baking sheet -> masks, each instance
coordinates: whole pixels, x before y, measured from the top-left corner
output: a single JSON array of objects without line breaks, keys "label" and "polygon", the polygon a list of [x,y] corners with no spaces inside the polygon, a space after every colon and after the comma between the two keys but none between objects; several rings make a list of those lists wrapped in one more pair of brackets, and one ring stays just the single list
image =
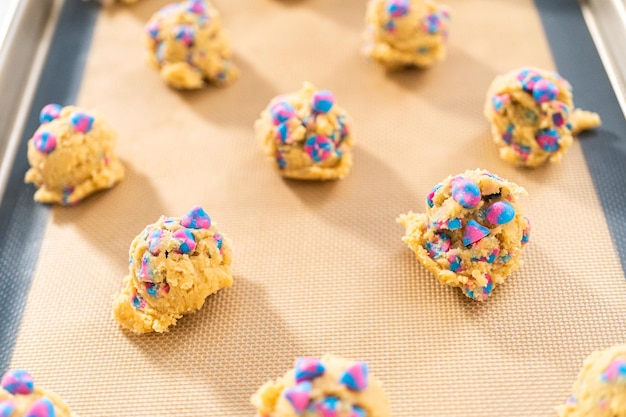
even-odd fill
[{"label": "baking sheet", "polygon": [[[243,77],[230,88],[183,93],[167,89],[142,60],[142,25],[166,0],[146,0],[134,6],[100,13],[78,103],[101,111],[119,131],[118,150],[127,167],[127,179],[111,191],[94,196],[75,208],[52,208],[11,364],[30,369],[40,384],[58,392],[80,416],[252,416],[249,397],[264,381],[282,374],[297,356],[330,353],[366,360],[386,386],[394,416],[446,415],[479,416],[554,416],[553,407],[564,402],[583,358],[592,350],[623,341],[626,328],[626,292],[624,276],[579,145],[575,144],[561,164],[532,171],[516,170],[499,160],[481,111],[487,86],[497,74],[522,65],[554,67],[533,2],[449,1],[453,18],[449,60],[430,70],[389,75],[359,55],[365,0],[219,1]],[[393,221],[400,212],[424,209],[424,196],[442,177],[480,166],[525,186],[530,194],[523,202],[534,227],[523,266],[482,305],[465,298],[459,290],[441,286],[416,260],[400,239],[404,230]],[[182,320],[169,334],[136,336],[121,331],[110,317],[111,300],[127,270],[127,249],[133,237],[161,214],[178,215],[200,203],[235,244],[235,285],[209,298],[203,310]],[[272,96],[299,88],[304,79],[334,91],[337,101],[352,115],[357,145],[354,170],[344,181],[320,184],[285,181],[277,176],[254,140],[252,124]]]}]

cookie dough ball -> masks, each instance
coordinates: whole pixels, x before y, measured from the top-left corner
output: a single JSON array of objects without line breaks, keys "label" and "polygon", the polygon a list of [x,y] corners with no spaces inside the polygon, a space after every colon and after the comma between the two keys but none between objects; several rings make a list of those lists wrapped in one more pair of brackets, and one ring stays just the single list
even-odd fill
[{"label": "cookie dough ball", "polygon": [[262,144],[264,152],[273,159],[278,170],[284,177],[305,180],[325,180],[342,178],[348,174],[352,165],[352,147],[351,122],[346,112],[336,104],[332,92],[325,90],[319,90],[309,83],[305,83],[302,89],[294,93],[278,96],[271,101],[255,124],[256,136]]},{"label": "cookie dough ball", "polygon": [[416,254],[420,262],[435,275],[442,284],[461,288],[466,295],[474,300],[483,301],[490,295],[496,285],[503,283],[508,276],[521,265],[520,256],[524,245],[528,242],[530,226],[518,202],[518,198],[527,193],[524,189],[485,170],[473,170],[453,177],[449,177],[433,188],[426,198],[427,212],[422,214],[410,213],[399,216],[398,221],[407,229],[403,240]]},{"label": "cookie dough ball", "polygon": [[229,240],[219,233],[206,212],[200,206],[196,206],[182,217],[162,217],[155,223],[147,226],[133,241],[130,248],[129,274],[124,280],[124,288],[115,298],[113,305],[113,316],[123,327],[138,333],[155,332],[164,332],[185,314],[193,312],[201,308],[208,296],[233,283],[231,268],[232,253]]},{"label": "cookie dough ball", "polygon": [[220,13],[206,0],[189,0],[167,5],[154,14],[146,26],[147,42],[150,64],[159,71],[166,83],[175,88],[182,89],[197,89],[202,87],[208,82],[217,86],[226,86],[238,78],[239,72],[232,62],[230,45],[223,32]]},{"label": "cookie dough ball", "polygon": [[69,408],[60,398],[50,391],[43,390],[34,386],[34,382],[32,377],[26,370],[10,370],[3,375],[0,381],[0,416],[5,417],[70,417],[72,414]]},{"label": "cookie dough ball", "polygon": [[367,10],[366,19],[367,26],[365,52],[369,56],[389,69],[397,69],[405,67],[415,67],[426,68],[445,58],[447,49],[446,44],[447,40],[450,17],[447,7],[431,1],[417,0],[370,0]]},{"label": "cookie dough ball", "polygon": [[41,125],[28,143],[28,158],[31,167],[25,175],[25,182],[34,184],[38,189],[34,196],[35,200],[44,203],[54,203],[72,206],[96,191],[112,187],[124,177],[124,169],[114,151],[117,134],[100,115],[71,106],[63,107],[57,104],[49,104],[43,108],[40,114]]},{"label": "cookie dough ball", "polygon": [[320,359],[312,358],[300,358],[296,360],[295,367],[283,377],[262,386],[252,398],[252,404],[257,408],[257,417],[390,417],[388,399],[379,381],[369,374],[369,370],[366,362],[350,361],[328,355]]},{"label": "cookie dough ball", "polygon": [[560,417],[617,417],[626,416],[626,345],[617,345],[607,350],[593,352],[585,361],[582,369],[573,387],[573,393],[565,405],[558,409]]},{"label": "cookie dough ball", "polygon": [[574,107],[571,84],[556,72],[533,68],[522,68],[497,77],[489,88],[484,112],[490,122],[493,139],[500,147],[500,156],[505,160],[517,166],[536,167],[543,164],[548,160],[557,163],[573,142],[573,135],[583,130],[589,129],[600,125],[600,117],[595,113],[583,111]]}]

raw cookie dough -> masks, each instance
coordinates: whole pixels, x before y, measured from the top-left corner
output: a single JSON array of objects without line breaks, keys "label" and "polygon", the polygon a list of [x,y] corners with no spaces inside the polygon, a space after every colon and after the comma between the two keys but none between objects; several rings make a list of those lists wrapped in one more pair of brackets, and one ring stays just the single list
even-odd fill
[{"label": "raw cookie dough", "polygon": [[403,240],[416,254],[420,262],[435,275],[442,284],[461,288],[466,295],[474,300],[483,301],[490,295],[496,285],[503,283],[508,276],[521,265],[520,257],[523,246],[528,242],[530,229],[529,221],[523,214],[517,198],[527,193],[524,189],[485,170],[469,170],[462,174],[447,178],[433,188],[426,198],[427,210],[426,214],[407,213],[397,219],[407,229]]},{"label": "raw cookie dough", "polygon": [[124,280],[124,288],[115,298],[113,305],[113,316],[123,327],[138,333],[155,332],[164,332],[185,314],[193,312],[201,308],[208,296],[225,287],[231,286],[233,282],[231,267],[232,252],[229,240],[219,233],[206,212],[200,206],[195,206],[182,217],[161,217],[156,223],[149,225],[133,240],[129,252],[129,273]]},{"label": "raw cookie dough", "polygon": [[63,107],[57,104],[49,104],[44,107],[40,114],[41,125],[28,143],[28,157],[31,167],[25,175],[25,182],[34,184],[38,189],[34,195],[34,200],[45,203],[56,203],[64,205],[76,204],[89,195],[99,190],[111,188],[124,177],[124,169],[114,152],[115,143],[117,134],[101,116],[72,106]]},{"label": "raw cookie dough", "polygon": [[199,89],[209,82],[217,86],[226,86],[238,78],[239,72],[232,62],[230,45],[223,32],[220,13],[206,0],[189,0],[167,5],[154,14],[146,26],[147,42],[150,64],[159,71],[166,83],[175,88],[182,89]]},{"label": "raw cookie dough", "polygon": [[264,152],[273,159],[278,170],[284,177],[307,180],[325,180],[342,178],[348,174],[352,165],[352,151],[353,141],[351,133],[351,122],[346,112],[336,104],[332,92],[325,90],[317,90],[311,83],[305,83],[302,89],[294,93],[281,95],[272,99],[255,124],[256,135],[263,147]]},{"label": "raw cookie dough", "polygon": [[571,84],[556,72],[533,68],[522,68],[497,77],[492,83],[488,90],[484,113],[491,123],[492,138],[500,147],[501,158],[517,166],[536,167],[548,161],[558,162],[573,142],[573,134],[601,125],[600,117],[595,113],[574,109]]},{"label": "raw cookie dough", "polygon": [[560,417],[621,417],[626,416],[626,345],[618,345],[606,350],[594,352],[584,361],[584,365],[573,387],[573,393],[565,405],[558,408]]},{"label": "raw cookie dough", "polygon": [[364,362],[355,362],[327,355],[320,359],[312,358],[300,358],[296,360],[295,368],[287,372],[285,376],[262,386],[252,398],[252,404],[257,408],[257,417],[390,417],[388,399],[379,381],[369,374],[368,365]]},{"label": "raw cookie dough", "polygon": [[366,19],[366,42],[364,50],[366,54],[389,69],[397,69],[407,67],[415,67],[426,68],[445,58],[447,50],[447,41],[450,18],[449,12],[446,6],[439,5],[432,1],[416,0],[370,0],[367,10]]},{"label": "raw cookie dough", "polygon": [[10,370],[3,375],[0,382],[0,417],[70,417],[73,415],[68,407],[60,398],[50,391],[40,389],[34,386],[33,378],[27,371],[18,369],[14,370]]}]

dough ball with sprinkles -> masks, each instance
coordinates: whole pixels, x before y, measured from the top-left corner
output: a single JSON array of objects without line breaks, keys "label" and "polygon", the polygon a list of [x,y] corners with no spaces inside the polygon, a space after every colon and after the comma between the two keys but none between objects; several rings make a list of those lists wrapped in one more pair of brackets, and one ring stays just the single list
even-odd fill
[{"label": "dough ball with sprinkles", "polygon": [[0,417],[69,417],[73,414],[65,403],[55,394],[48,390],[41,389],[35,385],[32,377],[27,371],[20,369],[14,369],[6,372],[0,380]]},{"label": "dough ball with sprinkles", "polygon": [[265,384],[252,397],[252,403],[257,411],[256,417],[292,417],[296,416],[309,417],[390,417],[390,412],[388,399],[379,381],[369,373],[369,367],[365,362],[348,360],[327,355],[320,359],[316,358],[300,358],[296,360],[294,368],[288,371],[283,377]]},{"label": "dough ball with sprinkles", "polygon": [[353,143],[350,120],[346,112],[336,104],[334,94],[327,90],[319,90],[310,83],[305,83],[300,91],[282,95],[272,99],[255,124],[256,135],[267,155],[272,158],[277,169],[283,177],[306,180],[326,180],[342,178],[349,173],[352,163],[352,149]]},{"label": "dough ball with sprinkles", "polygon": [[218,86],[226,86],[238,78],[239,72],[231,60],[231,48],[222,28],[221,15],[208,0],[188,0],[167,5],[154,14],[145,27],[150,64],[157,69],[167,84],[178,89],[199,89],[208,83]]},{"label": "dough ball with sprinkles", "polygon": [[490,122],[493,139],[500,148],[500,156],[505,160],[515,165],[533,168],[542,165],[547,161],[558,162],[573,142],[573,134],[601,125],[598,114],[574,108],[572,88],[568,81],[555,72],[541,69],[528,67],[513,71],[496,78],[489,88],[484,112]]},{"label": "dough ball with sprinkles", "polygon": [[412,67],[426,68],[445,58],[447,51],[447,41],[450,22],[450,14],[446,6],[440,5],[433,1],[415,0],[369,0],[366,16],[366,42],[364,48],[364,53],[390,70]]},{"label": "dough ball with sprinkles", "polygon": [[123,290],[115,297],[113,305],[113,317],[124,327],[137,333],[156,332],[165,332],[185,314],[190,313],[201,308],[208,296],[233,283],[231,268],[232,251],[230,241],[219,232],[207,213],[199,206],[195,206],[182,217],[161,217],[156,223],[149,225],[132,241],[129,253],[129,274],[125,277]]},{"label": "dough ball with sprinkles", "polygon": [[559,417],[611,417],[626,416],[626,344],[614,346],[606,350],[593,352],[586,360],[574,384],[572,394],[567,400],[565,404],[558,409]]},{"label": "dough ball with sprinkles", "polygon": [[477,301],[485,301],[496,286],[503,283],[506,278],[521,265],[521,252],[529,240],[530,224],[518,202],[519,197],[527,193],[524,189],[485,170],[474,170],[446,178],[426,195],[426,213],[410,213],[399,216],[398,221],[407,229],[403,240],[416,254],[419,261],[434,274],[442,284],[461,288],[465,295]]},{"label": "dough ball with sprinkles", "polygon": [[112,187],[124,177],[124,169],[115,152],[115,146],[117,134],[103,117],[96,113],[71,106],[63,107],[57,104],[48,104],[42,110],[39,117],[41,124],[28,143],[28,159],[31,167],[25,175],[25,182],[34,184],[38,189],[33,196],[35,200],[44,203],[54,203],[64,205],[75,205],[94,192]]}]

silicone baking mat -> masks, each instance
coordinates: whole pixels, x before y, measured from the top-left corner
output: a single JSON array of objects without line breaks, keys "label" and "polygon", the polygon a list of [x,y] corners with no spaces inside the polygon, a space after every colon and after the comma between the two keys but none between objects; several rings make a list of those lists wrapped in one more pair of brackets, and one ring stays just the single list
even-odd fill
[{"label": "silicone baking mat", "polygon": [[[575,144],[560,164],[529,171],[512,168],[499,159],[482,112],[486,88],[497,74],[525,65],[555,68],[537,9],[531,1],[450,0],[453,19],[448,59],[430,70],[389,74],[360,55],[365,0],[217,0],[243,76],[230,88],[181,93],[167,88],[142,60],[142,26],[165,0],[145,0],[134,6],[115,8],[99,13],[77,104],[101,111],[119,132],[118,150],[127,167],[127,178],[114,189],[92,197],[73,208],[51,208],[9,366],[29,368],[38,383],[59,393],[81,417],[119,416],[252,417],[249,397],[261,384],[284,373],[298,356],[330,353],[367,361],[388,392],[394,416],[555,416],[554,407],[565,401],[583,358],[593,350],[624,341],[626,329],[626,282],[603,210],[579,143]],[[394,222],[399,213],[424,210],[426,193],[442,178],[481,166],[526,187],[530,195],[522,201],[534,226],[523,266],[483,304],[469,300],[458,290],[440,285],[400,240],[404,230]],[[121,330],[111,318],[111,300],[127,271],[128,247],[133,237],[162,214],[181,215],[194,204],[201,204],[234,244],[234,286],[210,297],[202,310],[181,320],[167,335],[133,335]],[[353,172],[341,182],[309,183],[282,180],[263,156],[253,134],[253,122],[272,96],[298,89],[305,79],[334,92],[339,104],[352,115],[357,143]],[[601,140],[591,132],[580,141]]]}]

